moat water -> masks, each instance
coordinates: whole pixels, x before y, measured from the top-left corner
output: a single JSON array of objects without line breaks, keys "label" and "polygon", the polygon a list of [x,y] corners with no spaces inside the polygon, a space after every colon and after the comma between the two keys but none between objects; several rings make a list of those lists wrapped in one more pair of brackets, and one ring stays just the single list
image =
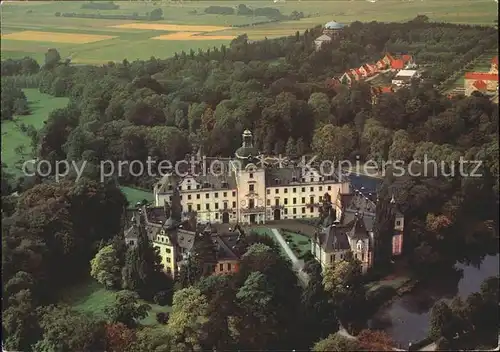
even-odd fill
[{"label": "moat water", "polygon": [[462,273],[452,274],[447,277],[440,277],[428,283],[420,285],[410,292],[396,299],[379,311],[368,323],[369,327],[385,330],[401,348],[407,348],[409,342],[415,343],[427,337],[431,310],[434,303],[441,299],[450,300],[457,295],[465,299],[469,294],[479,291],[481,283],[488,277],[499,275],[499,254],[486,256],[478,266],[456,263],[455,268],[462,269]]}]

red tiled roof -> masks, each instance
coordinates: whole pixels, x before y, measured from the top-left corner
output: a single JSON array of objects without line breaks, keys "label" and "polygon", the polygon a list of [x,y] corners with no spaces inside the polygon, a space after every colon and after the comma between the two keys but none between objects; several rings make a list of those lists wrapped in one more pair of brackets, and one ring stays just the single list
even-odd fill
[{"label": "red tiled roof", "polygon": [[390,60],[388,61],[392,61],[391,62],[395,60],[394,57],[390,56],[392,55],[388,53],[387,52],[385,56]]},{"label": "red tiled roof", "polygon": [[498,67],[498,56],[494,57],[491,61],[491,63],[497,65]]},{"label": "red tiled roof", "polygon": [[355,69],[355,71],[360,77],[362,74],[362,73],[359,69]]},{"label": "red tiled roof", "polygon": [[399,60],[395,60],[391,62],[391,67],[394,69],[403,69],[404,67],[404,63],[402,59],[397,59]]},{"label": "red tiled roof", "polygon": [[466,72],[465,75],[465,79],[475,80],[492,81],[498,81],[499,77],[498,73],[478,72]]},{"label": "red tiled roof", "polygon": [[479,90],[486,90],[487,88],[487,84],[482,80],[478,80],[473,83],[473,86]]},{"label": "red tiled roof", "polygon": [[379,87],[381,88],[381,92],[386,93],[392,92],[393,91],[391,86],[387,86],[383,87]]},{"label": "red tiled roof", "polygon": [[410,61],[412,60],[412,56],[410,55],[402,55],[401,57],[402,59],[405,63]]}]

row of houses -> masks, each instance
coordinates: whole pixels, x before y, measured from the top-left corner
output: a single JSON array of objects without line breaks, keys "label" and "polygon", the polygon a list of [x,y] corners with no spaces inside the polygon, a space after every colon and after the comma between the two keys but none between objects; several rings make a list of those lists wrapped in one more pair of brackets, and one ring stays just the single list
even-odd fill
[{"label": "row of houses", "polygon": [[408,71],[416,67],[412,56],[407,54],[396,57],[387,52],[386,55],[374,64],[367,63],[362,65],[358,68],[354,68],[347,71],[339,78],[340,83],[349,85],[353,82],[363,80],[374,76],[382,72],[385,72],[389,70],[396,71]]}]

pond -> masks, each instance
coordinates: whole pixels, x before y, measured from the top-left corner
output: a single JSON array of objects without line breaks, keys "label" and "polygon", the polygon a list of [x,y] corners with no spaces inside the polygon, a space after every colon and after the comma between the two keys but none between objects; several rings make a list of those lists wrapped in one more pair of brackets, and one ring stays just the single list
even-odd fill
[{"label": "pond", "polygon": [[370,328],[383,329],[403,348],[407,347],[409,342],[414,343],[423,339],[427,336],[431,310],[434,303],[441,299],[450,300],[457,295],[465,298],[471,293],[479,291],[481,284],[487,277],[499,275],[499,254],[486,256],[478,267],[458,263],[454,266],[460,270],[449,275],[419,286],[409,293],[396,299],[389,305],[381,309],[368,323]]}]

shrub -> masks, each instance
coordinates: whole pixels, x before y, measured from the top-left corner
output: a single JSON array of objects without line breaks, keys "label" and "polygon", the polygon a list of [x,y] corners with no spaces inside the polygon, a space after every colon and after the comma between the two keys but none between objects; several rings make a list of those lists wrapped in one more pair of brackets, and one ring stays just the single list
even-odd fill
[{"label": "shrub", "polygon": [[229,15],[231,15],[235,13],[235,11],[232,7],[214,6],[208,6],[204,11],[205,13],[210,14]]},{"label": "shrub", "polygon": [[153,300],[156,304],[163,306],[171,304],[172,300],[172,292],[168,291],[160,291],[154,295]]},{"label": "shrub", "polygon": [[55,15],[56,17],[60,17],[61,16],[61,12],[56,12]]},{"label": "shrub", "polygon": [[169,319],[169,313],[163,312],[158,312],[156,315],[156,319],[158,323],[163,324],[167,324]]}]

